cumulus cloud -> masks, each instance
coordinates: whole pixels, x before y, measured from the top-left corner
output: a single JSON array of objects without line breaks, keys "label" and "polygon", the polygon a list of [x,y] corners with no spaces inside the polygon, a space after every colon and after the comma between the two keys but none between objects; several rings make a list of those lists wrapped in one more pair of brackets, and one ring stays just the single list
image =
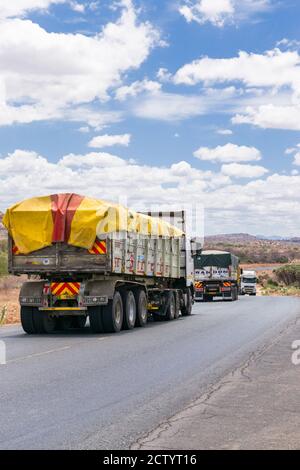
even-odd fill
[{"label": "cumulus cloud", "polygon": [[226,164],[222,165],[221,170],[222,173],[228,176],[239,178],[258,178],[264,175],[270,171],[261,166],[255,165],[250,165],[234,163],[229,163],[231,164]]},{"label": "cumulus cloud", "polygon": [[[175,163],[170,166],[155,166],[139,164],[131,160],[125,160],[111,153],[94,152],[83,155],[71,154],[61,157],[55,164],[33,151],[17,150],[15,152],[0,158],[0,192],[1,210],[19,200],[33,196],[58,192],[76,192],[117,202],[120,197],[131,207],[147,209],[159,206],[178,208],[188,207],[205,204],[205,232],[212,232],[229,231],[240,231],[242,226],[248,226],[252,233],[295,235],[300,231],[299,221],[300,201],[299,191],[300,175],[282,175],[274,174],[266,177],[266,169],[262,177],[262,170],[258,171],[252,165],[240,165],[238,170],[234,170],[228,165],[223,165],[222,173],[201,170],[184,161]],[[237,184],[232,181],[252,171],[251,180],[245,184]]]},{"label": "cumulus cloud", "polygon": [[116,145],[127,146],[130,144],[131,138],[131,134],[113,135],[104,134],[104,135],[97,136],[92,139],[89,143],[88,146],[92,148],[101,148],[114,146]]},{"label": "cumulus cloud", "polygon": [[194,86],[200,83],[207,87],[225,85],[236,83],[241,83],[240,100],[235,103],[240,110],[233,118],[232,123],[237,124],[247,123],[264,128],[271,128],[299,130],[300,114],[300,54],[296,51],[282,51],[277,48],[261,54],[248,53],[243,51],[239,52],[238,57],[219,59],[204,57],[182,66],[173,77],[173,82],[178,85]]},{"label": "cumulus cloud", "polygon": [[116,91],[116,97],[119,101],[123,101],[129,97],[134,97],[141,93],[145,92],[150,93],[154,93],[158,92],[161,88],[161,84],[155,81],[145,79],[141,81],[136,81],[131,84],[131,85],[119,87]]},{"label": "cumulus cloud", "polygon": [[199,159],[204,161],[221,162],[238,162],[257,161],[261,159],[261,153],[258,149],[254,147],[244,146],[240,146],[230,143],[223,146],[218,146],[214,148],[201,147],[192,154]]},{"label": "cumulus cloud", "polygon": [[70,1],[68,0],[8,0],[0,0],[0,18],[6,18],[23,16],[27,13],[34,10],[46,10],[52,5],[65,3]]},{"label": "cumulus cloud", "polygon": [[263,128],[282,129],[300,131],[300,106],[278,106],[271,104],[263,105],[257,107],[247,107],[243,113],[236,114],[232,119],[232,124],[251,124]]},{"label": "cumulus cloud", "polygon": [[[56,119],[70,119],[73,112],[79,117],[80,111],[84,107],[81,117],[84,122],[88,104],[98,105],[98,116],[101,108],[99,103],[109,100],[109,90],[120,87],[124,73],[130,70],[139,68],[148,56],[152,48],[159,43],[159,35],[149,22],[139,22],[131,0],[122,0],[121,15],[115,23],[111,22],[105,25],[100,33],[93,36],[87,36],[80,34],[50,33],[32,21],[15,18],[0,22],[0,125],[18,122],[27,123],[35,120]],[[93,125],[91,119],[89,124]]]},{"label": "cumulus cloud", "polygon": [[228,135],[232,135],[233,133],[233,131],[229,129],[218,129],[216,132],[220,135],[224,135],[224,136]]},{"label": "cumulus cloud", "polygon": [[194,21],[201,25],[208,22],[217,27],[222,27],[228,23],[233,23],[247,18],[258,13],[269,10],[272,4],[271,0],[186,0],[180,5],[179,10],[180,14],[185,18],[188,23]]}]

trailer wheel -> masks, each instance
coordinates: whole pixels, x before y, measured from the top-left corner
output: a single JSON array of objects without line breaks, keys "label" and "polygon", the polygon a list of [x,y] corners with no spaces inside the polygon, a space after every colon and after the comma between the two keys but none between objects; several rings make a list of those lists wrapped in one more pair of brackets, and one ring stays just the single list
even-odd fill
[{"label": "trailer wheel", "polygon": [[104,332],[103,321],[102,322],[103,316],[103,308],[100,306],[91,306],[93,307],[88,307],[89,320],[90,324],[90,329],[91,329],[93,333],[102,333]]},{"label": "trailer wheel", "polygon": [[37,333],[40,334],[48,334],[52,333],[56,329],[57,323],[57,319],[53,317],[50,316],[47,312],[39,311],[37,310],[33,316],[33,322]]},{"label": "trailer wheel", "polygon": [[25,306],[21,306],[21,310],[20,314],[21,318],[21,324],[24,331],[28,334],[34,334],[37,332],[36,331],[33,320],[34,311],[34,307]]},{"label": "trailer wheel", "polygon": [[66,331],[72,328],[73,324],[72,319],[73,321],[72,317],[68,316],[64,316],[57,318],[56,327],[57,330],[62,331]]},{"label": "trailer wheel", "polygon": [[74,316],[72,320],[72,324],[73,328],[80,329],[84,328],[86,324],[87,317],[83,315],[84,316]]},{"label": "trailer wheel", "polygon": [[192,298],[191,291],[188,287],[185,292],[186,296],[186,301],[181,309],[181,312],[183,316],[187,316],[191,315],[192,311]]},{"label": "trailer wheel", "polygon": [[136,319],[136,304],[135,297],[132,291],[121,290],[121,294],[123,303],[123,324],[122,326],[124,330],[130,330],[134,328],[135,327]]},{"label": "trailer wheel", "polygon": [[122,297],[119,291],[115,291],[113,299],[109,301],[108,305],[103,307],[102,316],[102,320],[103,324],[104,332],[109,333],[115,333],[120,332],[123,322],[123,306]]},{"label": "trailer wheel", "polygon": [[144,290],[142,289],[136,289],[134,293],[136,304],[136,326],[140,327],[144,327],[147,323],[148,317],[147,300],[147,296]]},{"label": "trailer wheel", "polygon": [[175,316],[176,308],[176,304],[174,294],[171,290],[168,295],[168,307],[167,307],[165,319],[168,321],[170,321],[174,320]]},{"label": "trailer wheel", "polygon": [[175,303],[176,303],[174,319],[178,319],[180,315],[180,301],[178,292],[176,290],[175,297]]}]

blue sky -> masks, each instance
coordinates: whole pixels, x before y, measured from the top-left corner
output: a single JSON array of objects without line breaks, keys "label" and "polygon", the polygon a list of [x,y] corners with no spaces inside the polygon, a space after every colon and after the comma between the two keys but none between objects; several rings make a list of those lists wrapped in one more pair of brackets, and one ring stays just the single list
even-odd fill
[{"label": "blue sky", "polygon": [[123,0],[117,1],[47,0],[0,1],[0,210],[25,197],[56,192],[72,191],[112,200],[120,199],[137,208],[159,207],[182,208],[194,206],[204,209],[204,233],[246,232],[292,236],[299,235],[300,185],[300,54],[299,2],[295,0]]}]

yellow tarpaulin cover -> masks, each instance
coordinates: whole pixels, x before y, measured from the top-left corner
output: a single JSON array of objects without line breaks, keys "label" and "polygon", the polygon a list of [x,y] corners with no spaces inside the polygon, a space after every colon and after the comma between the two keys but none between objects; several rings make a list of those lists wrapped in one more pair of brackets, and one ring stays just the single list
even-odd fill
[{"label": "yellow tarpaulin cover", "polygon": [[184,233],[165,221],[135,212],[120,205],[88,197],[81,196],[74,194],[59,194],[48,196],[32,198],[16,204],[7,210],[3,219],[4,224],[12,238],[20,253],[25,254],[35,251],[50,245],[54,242],[66,242],[74,246],[91,249],[95,241],[96,237],[100,238],[109,233],[124,231],[137,233],[145,235],[171,237],[181,237]]}]

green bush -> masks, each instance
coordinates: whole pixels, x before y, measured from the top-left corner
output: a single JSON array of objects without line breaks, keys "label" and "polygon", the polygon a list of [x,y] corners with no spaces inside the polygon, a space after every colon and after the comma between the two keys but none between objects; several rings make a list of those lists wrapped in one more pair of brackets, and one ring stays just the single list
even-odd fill
[{"label": "green bush", "polygon": [[300,265],[294,264],[290,264],[279,268],[275,271],[276,278],[281,282],[287,286],[293,286],[300,287]]}]

